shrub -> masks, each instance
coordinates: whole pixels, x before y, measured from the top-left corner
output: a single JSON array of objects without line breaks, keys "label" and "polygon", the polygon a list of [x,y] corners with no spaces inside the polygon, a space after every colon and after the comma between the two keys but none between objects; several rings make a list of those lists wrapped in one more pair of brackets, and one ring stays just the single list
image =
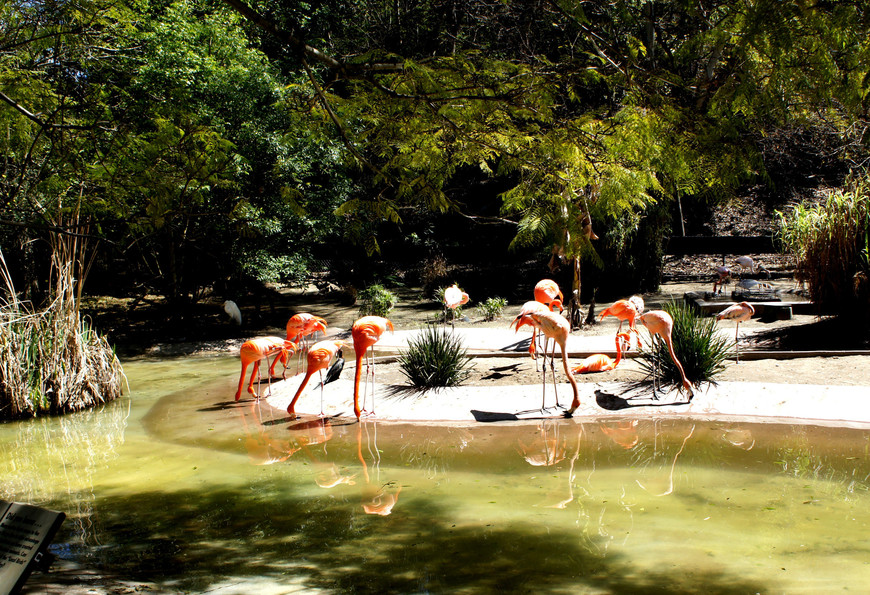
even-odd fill
[{"label": "shrub", "polygon": [[71,265],[56,265],[57,278],[52,301],[44,311],[38,312],[18,300],[0,252],[0,274],[5,282],[8,298],[0,300],[0,419],[11,419],[36,416],[41,413],[55,414],[76,411],[110,401],[120,396],[123,371],[120,363],[106,339],[93,330],[81,316],[76,305],[75,286]]},{"label": "shrub", "polygon": [[820,310],[849,315],[855,311],[866,312],[870,305],[867,292],[862,290],[861,282],[870,275],[870,178],[852,183],[851,188],[832,193],[824,203],[812,206],[799,204],[786,214],[777,211],[779,229],[777,235],[783,249],[795,258],[796,276],[807,280],[810,296]]},{"label": "shrub", "polygon": [[485,321],[492,321],[500,317],[507,304],[507,299],[498,297],[492,297],[477,306],[478,313],[483,317]]},{"label": "shrub", "polygon": [[[713,383],[715,377],[725,369],[725,361],[729,358],[730,343],[728,339],[717,334],[717,322],[714,317],[700,317],[693,307],[681,301],[672,301],[664,305],[663,309],[671,315],[674,321],[672,336],[674,351],[681,363],[688,380],[695,385],[705,382]],[[663,341],[658,341],[652,350],[647,340],[640,350],[639,366],[651,376],[654,368],[653,354],[658,361],[659,378],[665,383],[680,385],[682,381],[678,370],[671,358],[667,347]]]},{"label": "shrub", "polygon": [[418,337],[409,341],[407,351],[400,354],[399,362],[402,372],[414,387],[423,388],[458,386],[467,379],[469,372],[467,368],[471,361],[457,336],[453,333],[430,325],[420,333]]},{"label": "shrub", "polygon": [[382,285],[376,284],[366,288],[366,289],[358,294],[357,298],[360,303],[359,315],[362,316],[372,315],[386,317],[398,301],[398,297],[393,293],[382,286]]}]

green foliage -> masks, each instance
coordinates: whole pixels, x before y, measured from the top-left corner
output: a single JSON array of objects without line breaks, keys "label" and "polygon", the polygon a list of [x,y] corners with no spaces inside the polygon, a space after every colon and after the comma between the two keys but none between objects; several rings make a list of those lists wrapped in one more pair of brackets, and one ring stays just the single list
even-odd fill
[{"label": "green foliage", "polygon": [[[696,386],[703,382],[712,383],[717,375],[724,371],[725,363],[729,356],[730,341],[717,334],[717,322],[714,317],[701,317],[694,308],[683,301],[672,301],[664,305],[663,309],[671,315],[674,321],[672,336],[674,350],[689,381]],[[652,375],[656,358],[660,377],[665,383],[681,386],[682,381],[679,371],[670,356],[669,350],[662,340],[657,340],[655,345],[651,348],[647,340],[640,350],[640,366],[647,374]]]},{"label": "green foliage", "polygon": [[399,299],[395,294],[379,284],[375,284],[368,287],[357,295],[360,303],[359,316],[373,315],[387,317]]},{"label": "green foliage", "polygon": [[815,205],[799,204],[786,213],[778,212],[778,239],[784,251],[792,255],[796,264],[796,274],[807,281],[811,297],[821,310],[850,316],[870,310],[870,296],[867,292],[866,281],[870,274],[870,177],[854,181],[847,189],[831,193],[824,202]]},{"label": "green foliage", "polygon": [[471,361],[467,356],[459,338],[453,333],[435,326],[429,326],[420,332],[418,336],[410,340],[406,352],[401,353],[399,361],[403,373],[411,384],[417,388],[428,388],[457,386],[466,380],[469,372],[467,368]]},{"label": "green foliage", "polygon": [[498,318],[502,315],[504,309],[507,305],[507,299],[499,297],[492,297],[488,298],[477,306],[478,313],[483,317],[485,321],[492,321]]}]

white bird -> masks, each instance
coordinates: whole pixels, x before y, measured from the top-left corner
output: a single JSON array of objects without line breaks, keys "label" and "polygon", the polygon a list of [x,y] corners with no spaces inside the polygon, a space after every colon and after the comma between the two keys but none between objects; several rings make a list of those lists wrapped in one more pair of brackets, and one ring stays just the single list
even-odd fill
[{"label": "white bird", "polygon": [[226,300],[223,305],[224,310],[229,316],[235,324],[242,325],[242,316],[241,312],[239,308],[235,302],[231,300]]},{"label": "white bird", "polygon": [[748,291],[765,291],[763,290],[771,291],[774,289],[772,285],[768,283],[759,281],[752,279],[742,279],[737,282],[737,286],[742,289]]},{"label": "white bird", "polygon": [[754,315],[755,311],[754,307],[747,302],[741,302],[728,307],[716,315],[717,320],[727,319],[736,321],[735,344],[736,360],[739,364],[739,346],[738,342],[739,324],[748,320]]}]

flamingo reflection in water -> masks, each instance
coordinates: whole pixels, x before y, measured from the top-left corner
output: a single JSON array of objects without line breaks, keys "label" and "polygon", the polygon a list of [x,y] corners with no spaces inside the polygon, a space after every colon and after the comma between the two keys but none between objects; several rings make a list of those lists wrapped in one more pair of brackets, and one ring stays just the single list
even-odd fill
[{"label": "flamingo reflection in water", "polygon": [[[379,486],[373,486],[365,456],[363,455],[362,442],[363,425],[365,428],[367,449],[372,458],[373,466],[376,472],[376,482],[379,482],[380,472],[380,452],[377,446],[377,423],[372,423],[357,424],[357,449],[358,458],[362,466],[365,482],[362,495],[362,506],[365,513],[371,515],[386,516],[390,515],[397,504],[402,487],[391,480]],[[370,433],[370,425],[373,431]]]},{"label": "flamingo reflection in water", "polygon": [[529,446],[525,444],[522,439],[518,439],[519,449],[526,462],[533,466],[552,466],[564,460],[567,438],[560,438],[559,425],[548,420],[544,420],[537,426],[541,436],[535,439]]},{"label": "flamingo reflection in water", "polygon": [[246,406],[238,409],[245,433],[244,445],[251,463],[255,465],[268,465],[285,461],[300,449],[294,446],[291,440],[285,437],[279,437],[274,433],[268,431],[264,422],[259,401],[252,401],[250,407]]},{"label": "flamingo reflection in water", "polygon": [[598,425],[603,433],[607,436],[616,444],[624,449],[629,450],[635,447],[639,441],[639,437],[637,431],[638,420],[627,420],[619,421],[613,424],[609,424],[602,422]]}]

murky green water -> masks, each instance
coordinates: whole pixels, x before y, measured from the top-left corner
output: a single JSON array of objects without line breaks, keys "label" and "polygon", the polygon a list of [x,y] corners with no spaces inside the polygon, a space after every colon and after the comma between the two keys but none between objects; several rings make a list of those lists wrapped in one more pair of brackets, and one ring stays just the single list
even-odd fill
[{"label": "murky green water", "polygon": [[471,427],[426,427],[407,424],[293,421],[262,404],[232,402],[238,371],[233,357],[127,363],[132,398],[74,416],[0,426],[1,497],[67,511],[68,518],[56,540],[55,553],[138,580],[155,581],[168,592],[282,593],[300,590],[336,592],[445,592],[686,593],[831,592],[870,585],[870,543],[867,538],[870,476],[870,432],[865,430],[665,419],[600,423],[580,419],[518,424],[478,424]]}]

